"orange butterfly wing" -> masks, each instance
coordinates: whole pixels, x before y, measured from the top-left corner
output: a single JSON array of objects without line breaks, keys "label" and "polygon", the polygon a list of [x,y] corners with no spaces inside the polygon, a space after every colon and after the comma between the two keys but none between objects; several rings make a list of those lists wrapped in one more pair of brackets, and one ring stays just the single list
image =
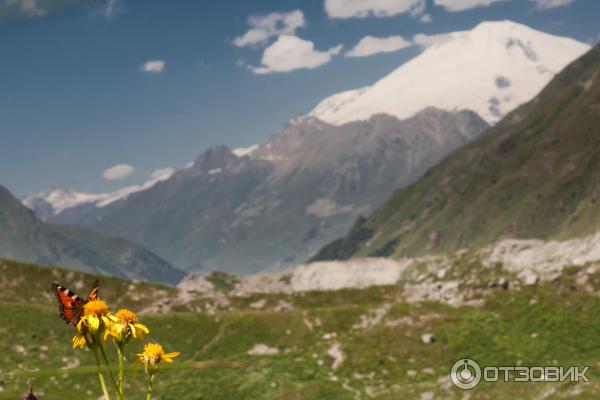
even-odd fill
[{"label": "orange butterfly wing", "polygon": [[98,280],[96,280],[85,301],[69,289],[55,283],[52,284],[52,289],[58,299],[60,316],[68,324],[75,327],[80,320],[83,313],[83,308],[86,302],[97,299],[98,287]]}]

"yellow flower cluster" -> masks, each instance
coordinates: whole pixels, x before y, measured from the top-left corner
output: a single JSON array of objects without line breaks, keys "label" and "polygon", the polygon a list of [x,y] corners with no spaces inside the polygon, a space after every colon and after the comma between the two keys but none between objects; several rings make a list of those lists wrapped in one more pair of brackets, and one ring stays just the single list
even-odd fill
[{"label": "yellow flower cluster", "polygon": [[[106,303],[100,299],[96,299],[88,302],[84,305],[83,314],[77,325],[77,334],[73,339],[73,348],[77,347],[82,348],[87,345],[91,347],[96,344],[97,333],[101,332],[104,327],[103,340],[107,341],[111,336],[119,346],[127,343],[132,338],[143,340],[145,334],[149,334],[149,328],[145,325],[141,324],[136,314],[130,310],[124,309],[118,310],[115,314],[111,314]],[[144,363],[154,369],[160,362],[173,363],[173,358],[179,356],[180,352],[165,353],[162,346],[156,343],[147,343],[144,348],[144,352],[139,354],[139,361]]]},{"label": "yellow flower cluster", "polygon": [[181,354],[178,352],[165,353],[162,346],[156,343],[147,343],[144,347],[143,353],[138,354],[140,362],[144,363],[149,371],[153,369],[157,369],[160,362],[172,363],[174,358]]},{"label": "yellow flower cluster", "polygon": [[[93,296],[88,296],[88,300],[74,317],[79,318],[76,325],[77,334],[72,339],[73,348],[83,348],[88,347],[94,354],[98,371],[98,377],[104,396],[105,400],[110,400],[110,395],[104,377],[107,372],[113,384],[117,395],[117,400],[122,400],[124,395],[126,348],[131,339],[143,340],[146,334],[150,333],[149,327],[141,323],[136,313],[126,309],[121,309],[112,315],[106,302],[96,297],[97,289],[92,291]],[[146,399],[151,399],[153,388],[154,377],[160,363],[171,363],[180,353],[176,352],[166,353],[161,345],[157,343],[146,343],[143,353],[139,354],[139,361],[145,364],[145,370],[148,376],[148,389]],[[111,337],[116,345],[119,363],[119,371],[118,380],[114,375],[103,344]],[[101,367],[101,357],[105,364],[105,368]],[[61,308],[63,318],[64,320],[64,308]]]},{"label": "yellow flower cluster", "polygon": [[148,327],[140,323],[135,313],[126,309],[121,309],[114,315],[109,312],[107,304],[103,301],[98,299],[90,301],[84,305],[82,316],[77,324],[77,334],[73,339],[73,348],[77,347],[82,348],[86,345],[91,346],[95,344],[96,334],[102,331],[101,327],[105,327],[103,338],[105,342],[111,335],[117,343],[126,343],[132,338],[143,340],[145,334],[149,333]]},{"label": "yellow flower cluster", "polygon": [[95,339],[94,337],[99,330],[102,324],[107,324],[111,322],[108,317],[109,313],[107,304],[103,301],[99,299],[87,302],[84,306],[83,311],[83,315],[77,324],[77,328],[78,334],[72,339],[73,348],[79,347],[82,348],[86,345],[91,346],[95,344]]},{"label": "yellow flower cluster", "polygon": [[105,331],[104,340],[111,336],[119,343],[126,343],[131,338],[143,340],[145,334],[149,333],[148,327],[140,323],[135,313],[126,309],[121,309],[114,315],[108,316],[109,322]]}]

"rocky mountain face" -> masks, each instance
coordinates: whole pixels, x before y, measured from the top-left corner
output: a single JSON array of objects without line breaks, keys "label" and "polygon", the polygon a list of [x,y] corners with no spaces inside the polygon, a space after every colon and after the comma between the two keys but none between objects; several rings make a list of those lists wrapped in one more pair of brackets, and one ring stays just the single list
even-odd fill
[{"label": "rocky mountain face", "polygon": [[166,283],[177,283],[183,278],[184,274],[150,251],[128,240],[100,235],[86,228],[44,223],[32,211],[27,208],[5,188],[0,185],[0,257],[38,263],[58,265],[78,270],[129,278]]},{"label": "rocky mountain face", "polygon": [[309,117],[301,117],[291,121],[278,133],[249,154],[239,157],[224,146],[211,148],[199,157],[192,166],[177,171],[169,178],[141,191],[102,207],[92,204],[84,204],[67,209],[52,217],[52,221],[90,227],[105,234],[121,236],[143,244],[175,265],[189,271],[218,270],[247,274],[263,270],[272,270],[303,261],[315,253],[321,246],[346,232],[359,215],[369,212],[396,189],[413,181],[455,149],[469,142],[488,126],[474,113],[466,111],[455,113],[429,108],[406,120],[378,114],[367,120],[337,126]]},{"label": "rocky mountain face", "polygon": [[512,112],[498,124],[470,144],[457,151],[413,184],[398,191],[369,217],[358,222],[347,236],[323,248],[314,259],[340,259],[364,255],[400,256],[449,251],[471,246],[478,246],[504,238],[566,239],[595,233],[600,227],[600,57],[600,46],[596,46],[565,69],[532,101]]}]

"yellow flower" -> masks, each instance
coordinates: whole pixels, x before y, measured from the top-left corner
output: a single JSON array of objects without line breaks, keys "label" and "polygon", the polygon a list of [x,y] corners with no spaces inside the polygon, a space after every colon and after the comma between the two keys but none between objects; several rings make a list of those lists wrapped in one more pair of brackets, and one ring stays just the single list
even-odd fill
[{"label": "yellow flower", "polygon": [[135,313],[126,309],[121,309],[114,315],[107,316],[110,321],[107,325],[107,329],[104,335],[104,340],[107,340],[109,335],[114,337],[117,342],[124,342],[132,337],[138,339],[143,339],[144,335],[149,333],[149,329],[144,325],[140,323]]},{"label": "yellow flower", "polygon": [[87,302],[84,306],[83,315],[77,325],[77,329],[81,335],[87,332],[93,334],[97,332],[101,326],[101,322],[107,324],[111,321],[108,318],[109,313],[107,304],[101,300],[94,300]]},{"label": "yellow flower", "polygon": [[147,343],[144,347],[144,353],[138,354],[140,362],[146,364],[146,369],[151,373],[155,372],[158,368],[158,364],[161,362],[171,363],[173,362],[173,358],[178,356],[182,353],[177,352],[165,353],[162,346],[156,343]]},{"label": "yellow flower", "polygon": [[84,332],[86,333],[80,333],[73,337],[72,342],[73,349],[74,348],[78,348],[76,347],[83,348],[86,344],[89,346],[93,344],[93,338],[89,332]]}]

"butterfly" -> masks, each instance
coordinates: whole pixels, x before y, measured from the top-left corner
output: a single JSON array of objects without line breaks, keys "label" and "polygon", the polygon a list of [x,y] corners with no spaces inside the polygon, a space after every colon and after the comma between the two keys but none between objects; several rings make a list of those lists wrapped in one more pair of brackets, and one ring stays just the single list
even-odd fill
[{"label": "butterfly", "polygon": [[83,308],[86,303],[90,301],[98,299],[98,289],[99,281],[96,280],[88,294],[86,300],[83,299],[68,289],[58,284],[54,283],[52,285],[52,289],[58,299],[60,316],[69,325],[76,326],[80,319],[83,313]]}]

